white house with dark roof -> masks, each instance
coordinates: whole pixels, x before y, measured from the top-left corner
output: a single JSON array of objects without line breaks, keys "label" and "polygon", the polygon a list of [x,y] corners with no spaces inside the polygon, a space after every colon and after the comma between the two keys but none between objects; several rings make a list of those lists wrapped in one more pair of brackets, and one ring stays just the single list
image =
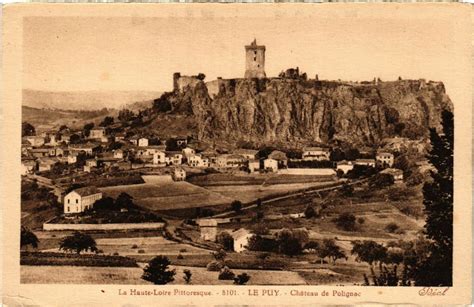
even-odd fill
[{"label": "white house with dark roof", "polygon": [[240,229],[231,233],[232,238],[233,236],[234,242],[234,251],[239,253],[244,251],[247,250],[248,243],[250,239],[253,235],[250,231],[244,228],[240,228]]},{"label": "white house with dark roof", "polygon": [[376,155],[376,160],[380,165],[385,166],[392,167],[394,163],[394,156],[392,153],[388,152],[378,152]]},{"label": "white house with dark roof", "polygon": [[102,193],[96,187],[90,186],[92,187],[85,187],[73,190],[64,197],[64,214],[79,213],[83,212],[86,210],[93,207],[93,204],[98,200],[102,198]]},{"label": "white house with dark roof", "polygon": [[141,137],[143,138],[139,138],[138,141],[138,146],[141,147],[145,147],[149,146],[149,142],[148,138],[147,138]]}]

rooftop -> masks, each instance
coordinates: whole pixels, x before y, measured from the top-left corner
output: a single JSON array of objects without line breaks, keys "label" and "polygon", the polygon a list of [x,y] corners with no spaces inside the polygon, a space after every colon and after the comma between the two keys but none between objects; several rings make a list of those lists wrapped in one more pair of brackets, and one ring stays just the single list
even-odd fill
[{"label": "rooftop", "polygon": [[89,187],[85,187],[76,189],[71,192],[75,192],[81,196],[87,196],[95,194],[101,193],[95,186],[91,186]]}]

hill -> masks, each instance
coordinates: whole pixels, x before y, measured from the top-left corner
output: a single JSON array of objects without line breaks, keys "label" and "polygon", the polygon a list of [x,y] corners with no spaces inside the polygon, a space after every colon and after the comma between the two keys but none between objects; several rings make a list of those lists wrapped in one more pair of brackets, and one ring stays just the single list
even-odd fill
[{"label": "hill", "polygon": [[49,109],[74,110],[98,110],[104,108],[112,108],[119,109],[126,105],[138,102],[142,103],[145,101],[149,101],[160,96],[161,92],[137,91],[79,91],[61,92],[41,91],[28,89],[24,89],[22,93],[23,97],[22,105],[40,109],[44,108]]},{"label": "hill", "polygon": [[96,125],[102,121],[105,116],[116,116],[119,112],[113,109],[104,109],[96,111],[65,110],[32,108],[28,106],[22,106],[22,121],[28,122],[41,131],[42,128],[47,129],[55,127],[59,127],[62,125],[66,125],[71,128],[82,128],[87,123],[94,122]]},{"label": "hill", "polygon": [[[251,143],[257,146],[281,143],[297,147],[319,142],[326,143],[347,143],[355,145],[370,146],[379,144],[383,139],[398,136],[414,139],[422,139],[426,137],[430,127],[439,128],[441,111],[445,109],[452,110],[453,105],[446,93],[444,83],[421,80],[401,80],[386,82],[354,82],[307,80],[303,78],[225,79],[207,82],[191,77],[186,77],[176,83],[180,85],[172,92],[167,92],[155,101],[153,112],[183,117],[174,124],[181,133],[185,125],[190,126],[190,134],[194,133],[199,140],[226,141],[235,144],[239,142]],[[155,121],[142,129],[152,130],[156,127],[160,127],[161,120],[159,116]]]}]

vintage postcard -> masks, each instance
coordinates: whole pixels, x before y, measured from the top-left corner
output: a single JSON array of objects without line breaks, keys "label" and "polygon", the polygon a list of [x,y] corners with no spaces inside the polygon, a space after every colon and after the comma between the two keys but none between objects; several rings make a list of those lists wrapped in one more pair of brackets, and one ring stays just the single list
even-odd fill
[{"label": "vintage postcard", "polygon": [[7,306],[244,305],[293,305],[381,303],[464,304],[471,303],[472,125],[472,31],[470,6],[461,4],[115,4],[111,5],[26,4],[3,6],[3,38],[1,128],[2,301]]}]

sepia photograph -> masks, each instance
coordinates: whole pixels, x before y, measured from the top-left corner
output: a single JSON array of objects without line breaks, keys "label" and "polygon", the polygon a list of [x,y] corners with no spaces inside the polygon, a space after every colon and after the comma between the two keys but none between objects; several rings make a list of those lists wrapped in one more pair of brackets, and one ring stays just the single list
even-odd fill
[{"label": "sepia photograph", "polygon": [[[211,6],[155,6],[133,13],[103,15],[84,9],[72,15],[49,12],[22,16],[19,91],[21,110],[21,150],[16,151],[22,168],[10,180],[20,182],[15,231],[18,241],[19,282],[23,285],[122,285],[116,295],[132,296],[149,295],[168,288],[139,288],[143,286],[227,286],[227,296],[240,295],[241,286],[291,286],[293,290],[268,290],[267,295],[305,297],[325,296],[316,286],[332,286],[329,296],[352,299],[369,287],[413,288],[417,296],[444,296],[454,284],[454,246],[461,243],[454,233],[455,224],[463,225],[466,247],[470,254],[470,222],[455,215],[462,206],[470,219],[471,107],[462,102],[471,92],[462,81],[464,68],[471,64],[471,56],[452,16],[470,16],[459,6],[436,6],[417,17],[418,6],[382,6],[375,11],[366,6],[339,11],[324,6],[319,10],[302,6]],[[453,165],[466,169],[463,186],[458,186]],[[454,190],[467,187],[465,201],[454,204]],[[455,161],[455,152],[464,156]]]}]

